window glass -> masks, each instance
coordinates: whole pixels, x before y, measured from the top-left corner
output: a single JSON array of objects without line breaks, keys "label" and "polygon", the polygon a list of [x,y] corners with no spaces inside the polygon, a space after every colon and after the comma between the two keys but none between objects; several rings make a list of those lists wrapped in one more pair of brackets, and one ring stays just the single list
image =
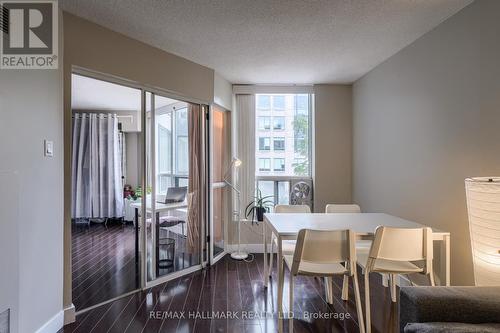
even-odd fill
[{"label": "window glass", "polygon": [[262,110],[270,110],[271,106],[271,96],[269,95],[257,95],[257,109]]},{"label": "window glass", "polygon": [[290,193],[289,189],[290,183],[289,181],[279,181],[278,184],[278,204],[289,204],[290,197]]},{"label": "window glass", "polygon": [[[158,134],[158,173],[166,173],[171,171],[171,155],[172,151],[171,130],[168,128],[171,126],[165,127],[164,125],[165,123],[159,123],[157,128]],[[167,124],[169,124],[168,120]]]},{"label": "window glass", "polygon": [[[256,162],[260,158],[285,158],[285,171],[274,171],[274,163],[270,172],[265,172],[265,176],[279,175],[280,177],[287,176],[300,176],[309,177],[311,174],[310,149],[311,125],[310,121],[311,115],[311,95],[307,94],[256,94],[256,127],[255,131],[256,139]],[[259,176],[259,168],[256,167],[256,176]],[[270,133],[263,134],[264,130]]]},{"label": "window glass", "polygon": [[285,171],[285,159],[283,158],[274,158],[274,171]]},{"label": "window glass", "polygon": [[269,158],[260,158],[259,161],[259,170],[262,171],[270,171],[271,169],[271,159]]},{"label": "window glass", "polygon": [[264,151],[269,151],[270,149],[270,138],[268,137],[260,137],[259,140],[259,150]]},{"label": "window glass", "polygon": [[283,95],[274,95],[273,98],[273,111],[284,111],[285,109],[285,96]]},{"label": "window glass", "polygon": [[285,117],[280,116],[276,116],[274,117],[273,118],[273,130],[284,130],[285,128]]},{"label": "window glass", "polygon": [[258,129],[261,130],[270,130],[271,126],[271,117],[266,116],[262,116],[258,118]]},{"label": "window glass", "polygon": [[299,94],[295,96],[296,113],[299,114],[308,115],[309,105],[309,95],[305,94]]},{"label": "window glass", "polygon": [[285,149],[285,138],[283,137],[275,137],[273,140],[273,147],[275,151],[284,151]]}]

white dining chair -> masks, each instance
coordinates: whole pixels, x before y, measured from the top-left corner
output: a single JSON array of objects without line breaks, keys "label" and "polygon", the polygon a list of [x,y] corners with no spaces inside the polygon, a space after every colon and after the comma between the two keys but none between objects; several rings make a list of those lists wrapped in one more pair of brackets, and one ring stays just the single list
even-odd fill
[{"label": "white dining chair", "polygon": [[[396,280],[399,275],[404,274],[422,273],[428,275],[431,285],[435,286],[432,266],[433,256],[433,248],[432,229],[427,227],[410,229],[408,228],[395,228],[380,226],[376,229],[373,242],[364,266],[366,314],[366,329],[368,333],[371,333],[370,302],[369,276],[371,272],[375,272],[389,274],[389,281],[392,301],[396,303]],[[364,259],[358,256],[358,262]]]},{"label": "white dining chair", "polygon": [[[327,204],[325,208],[325,213],[361,213],[361,209],[359,205],[355,204]],[[356,251],[359,252],[361,251],[367,253],[371,245],[371,240],[356,240]],[[344,276],[342,291],[342,297],[341,295],[342,300],[348,300],[348,277]],[[327,295],[329,295],[333,291],[329,289],[330,283],[325,283]],[[331,300],[332,296],[329,296]]]},{"label": "white dining chair", "polygon": [[[324,277],[332,277],[335,275],[342,275],[353,278],[354,289],[359,328],[361,333],[365,333],[362,307],[359,290],[359,286],[356,268],[356,250],[355,248],[356,236],[354,232],[350,230],[319,230],[303,229],[299,231],[294,253],[284,255],[283,260],[279,265],[286,265],[290,271],[289,296],[289,311],[293,317],[293,300],[294,278],[300,275]],[[284,285],[284,274],[282,274],[279,283],[279,287],[282,292]]]},{"label": "white dining chair", "polygon": [[[276,205],[274,209],[274,213],[311,213],[310,207],[307,205]],[[269,278],[272,275],[273,261],[274,245],[278,250],[278,243],[276,235],[273,233],[271,233],[271,246],[269,260]],[[295,249],[295,245],[296,241],[294,240],[284,240],[282,243],[282,254],[293,254]]]}]

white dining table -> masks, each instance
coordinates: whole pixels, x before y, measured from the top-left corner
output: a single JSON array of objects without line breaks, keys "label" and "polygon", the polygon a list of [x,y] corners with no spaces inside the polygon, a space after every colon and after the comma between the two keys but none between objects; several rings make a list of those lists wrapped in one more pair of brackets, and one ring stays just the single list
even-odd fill
[{"label": "white dining table", "polygon": [[[263,231],[264,247],[264,287],[268,286],[269,275],[267,261],[267,249],[268,235],[271,231],[277,238],[278,247],[277,251],[278,257],[278,282],[284,273],[284,267],[281,263],[283,258],[282,249],[282,240],[296,240],[300,229],[331,230],[344,230],[349,229],[355,232],[358,239],[366,239],[373,238],[375,230],[378,226],[382,226],[404,228],[417,228],[426,227],[425,225],[410,221],[394,216],[382,213],[269,213],[264,214],[264,215]],[[445,286],[450,286],[450,233],[433,228],[433,241],[441,241],[441,259],[441,271],[445,275],[438,281],[444,282]],[[280,287],[278,290],[278,309],[282,309],[282,299],[283,291]]]}]

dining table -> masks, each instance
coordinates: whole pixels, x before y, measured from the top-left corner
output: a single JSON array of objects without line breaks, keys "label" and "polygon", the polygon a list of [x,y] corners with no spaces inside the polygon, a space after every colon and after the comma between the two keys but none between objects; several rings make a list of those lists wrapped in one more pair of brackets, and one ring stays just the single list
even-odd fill
[{"label": "dining table", "polygon": [[[327,230],[351,230],[355,232],[357,239],[373,239],[374,234],[377,227],[381,226],[401,228],[420,228],[427,227],[426,225],[411,221],[398,217],[383,213],[264,213],[263,229],[264,249],[264,287],[267,288],[269,279],[269,267],[267,263],[269,234],[272,232],[277,239],[278,271],[278,282],[284,273],[284,266],[281,264],[283,259],[282,244],[283,240],[296,240],[301,229]],[[450,233],[432,227],[433,240],[440,243],[440,270],[443,276],[436,277],[436,281],[440,281],[440,284],[450,286]],[[282,302],[283,290],[281,286],[278,289],[278,309],[282,309]],[[331,292],[327,292],[327,302],[333,303],[333,297]]]}]

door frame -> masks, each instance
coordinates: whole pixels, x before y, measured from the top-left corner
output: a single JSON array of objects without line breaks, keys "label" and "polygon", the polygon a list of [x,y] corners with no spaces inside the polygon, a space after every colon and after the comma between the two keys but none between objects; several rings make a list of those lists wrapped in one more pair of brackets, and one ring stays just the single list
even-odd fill
[{"label": "door frame", "polygon": [[[146,181],[146,134],[145,130],[146,122],[146,93],[149,92],[152,96],[157,95],[186,102],[200,105],[203,110],[210,110],[210,102],[182,95],[169,90],[159,88],[110,74],[104,73],[76,65],[71,65],[70,75],[75,74],[132,88],[141,90],[141,108],[140,112],[141,122],[141,127],[140,142],[142,150],[140,158],[140,164],[142,169],[141,184],[144,188]],[[138,238],[140,238],[139,247],[139,287],[127,293],[95,305],[89,308],[77,311],[76,314],[87,311],[94,307],[109,303],[117,299],[128,295],[177,278],[191,273],[201,269],[207,264],[203,256],[203,249],[206,243],[206,228],[202,225],[200,231],[200,264],[175,272],[148,282],[147,279],[147,270],[146,233],[142,232],[140,227]],[[71,223],[64,223],[69,228],[69,232],[64,231],[65,238],[70,238],[64,243],[70,246],[65,245],[64,252],[71,259]],[[65,289],[65,293],[70,293],[70,296],[64,296],[72,299],[72,277],[71,260],[69,260],[69,268],[66,264],[64,269],[67,273],[65,277],[70,283],[69,290]],[[141,206],[141,212],[145,217],[146,207],[144,203]],[[73,93],[73,88],[70,82],[69,89],[70,100]],[[65,200],[68,200],[71,206],[72,196],[66,196]],[[71,171],[71,144],[70,149],[69,160]],[[209,187],[205,185],[208,198],[209,196]],[[208,216],[208,208],[204,213],[207,218]],[[203,145],[208,146],[206,140]],[[207,164],[207,175],[208,173],[208,162]],[[68,178],[71,179],[71,173]]]},{"label": "door frame", "polygon": [[231,128],[232,124],[231,119],[231,111],[217,104],[211,104],[209,109],[208,126],[209,130],[207,131],[208,137],[208,143],[209,151],[207,156],[209,157],[209,179],[208,184],[209,196],[208,194],[209,201],[208,205],[209,209],[208,216],[208,226],[207,230],[209,236],[208,240],[209,252],[209,262],[211,266],[216,263],[224,257],[228,252],[227,241],[228,243],[228,224],[231,217],[230,211],[231,207],[231,196],[227,197],[228,204],[225,214],[226,222],[223,226],[224,242],[224,247],[222,252],[214,256],[214,247],[215,243],[214,230],[214,190],[223,188],[227,190],[228,186],[224,181],[214,182],[214,136],[213,134],[214,124],[213,120],[215,111],[221,111],[225,113],[227,121],[230,127],[225,129],[229,136],[229,144],[227,151],[230,155],[232,154],[231,135]]}]

